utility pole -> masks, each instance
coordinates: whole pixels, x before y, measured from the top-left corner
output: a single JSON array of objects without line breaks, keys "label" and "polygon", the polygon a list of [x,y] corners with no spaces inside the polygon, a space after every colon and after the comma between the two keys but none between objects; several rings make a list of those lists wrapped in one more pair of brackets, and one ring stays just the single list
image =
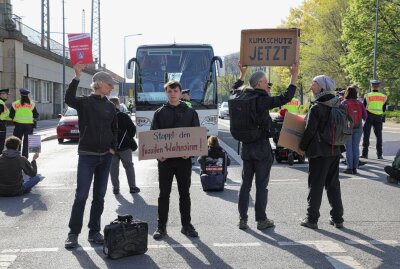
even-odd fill
[{"label": "utility pole", "polygon": [[66,83],[66,74],[65,70],[66,66],[65,51],[65,6],[65,2],[66,1],[62,0],[62,17],[63,35],[63,83],[60,90],[60,113],[64,112],[63,111],[64,101],[64,90]]},{"label": "utility pole", "polygon": [[373,79],[376,80],[376,66],[377,48],[377,43],[378,29],[378,25],[379,7],[379,0],[376,0],[376,17],[375,34],[374,50],[373,67]]},{"label": "utility pole", "polygon": [[100,0],[92,0],[91,21],[91,38],[92,44],[93,54],[96,64],[97,64],[99,69],[101,69],[101,37],[100,16]]},{"label": "utility pole", "polygon": [[50,49],[50,15],[49,0],[42,0],[41,3],[41,13],[42,17],[41,22],[41,47],[48,49]]},{"label": "utility pole", "polygon": [[85,9],[82,9],[82,33],[85,33],[86,32],[85,27]]}]

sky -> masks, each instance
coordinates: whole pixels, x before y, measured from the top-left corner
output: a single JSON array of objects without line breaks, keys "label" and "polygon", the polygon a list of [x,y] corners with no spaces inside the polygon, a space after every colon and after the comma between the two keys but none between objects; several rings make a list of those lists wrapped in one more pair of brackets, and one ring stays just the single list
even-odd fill
[{"label": "sky", "polygon": [[[124,36],[142,34],[125,38],[126,60],[135,56],[137,46],[147,44],[186,43],[194,43],[211,44],[214,49],[214,55],[223,56],[239,51],[241,30],[250,29],[277,28],[287,17],[291,8],[299,7],[304,0],[260,0],[234,1],[202,0],[198,1],[188,0],[101,0],[101,54],[102,64],[106,64],[106,68],[122,76],[124,68]],[[75,33],[90,32],[91,22],[91,0],[64,0],[65,14],[65,33]],[[21,17],[21,22],[40,32],[41,24],[41,0],[10,0],[13,7],[13,13]],[[50,0],[50,26],[51,38],[62,43],[62,0]],[[83,25],[83,10],[85,10],[85,29]]]}]

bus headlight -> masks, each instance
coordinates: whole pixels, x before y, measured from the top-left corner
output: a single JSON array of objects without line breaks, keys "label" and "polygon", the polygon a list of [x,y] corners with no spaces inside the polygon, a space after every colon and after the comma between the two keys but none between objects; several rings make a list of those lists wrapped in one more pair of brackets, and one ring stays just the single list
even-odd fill
[{"label": "bus headlight", "polygon": [[201,124],[203,125],[204,124],[208,124],[217,125],[218,121],[218,115],[209,115],[211,116],[206,116]]},{"label": "bus headlight", "polygon": [[151,124],[151,120],[145,117],[136,117],[136,122],[137,126],[150,126]]}]

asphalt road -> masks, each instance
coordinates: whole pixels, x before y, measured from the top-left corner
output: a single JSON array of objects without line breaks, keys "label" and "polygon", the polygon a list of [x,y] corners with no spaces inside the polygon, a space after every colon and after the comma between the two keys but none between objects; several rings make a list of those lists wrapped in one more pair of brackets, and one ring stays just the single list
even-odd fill
[{"label": "asphalt road", "polygon": [[[180,233],[179,200],[175,182],[171,195],[168,229],[168,237],[161,241],[154,241],[151,235],[156,227],[158,187],[156,161],[138,161],[136,152],[134,158],[137,182],[142,191],[138,194],[130,194],[122,165],[120,174],[121,194],[115,196],[109,183],[102,221],[103,225],[113,220],[117,214],[130,214],[149,223],[148,252],[144,255],[129,257],[114,261],[106,258],[102,252],[102,248],[87,242],[87,226],[91,197],[87,202],[83,229],[79,239],[80,247],[72,251],[64,250],[64,244],[68,231],[68,221],[76,186],[77,142],[58,144],[56,140],[42,141],[42,152],[38,161],[39,173],[45,178],[30,194],[20,197],[0,198],[0,268],[221,268],[400,268],[400,190],[398,185],[387,184],[382,166],[389,164],[400,145],[400,125],[385,126],[384,137],[384,160],[369,159],[368,164],[359,169],[360,175],[340,175],[345,213],[345,228],[340,230],[328,225],[329,205],[325,194],[322,202],[319,229],[315,231],[299,226],[299,220],[305,215],[307,192],[307,164],[289,166],[285,164],[274,164],[271,173],[267,211],[268,217],[274,219],[276,227],[262,231],[257,230],[254,218],[254,204],[255,190],[252,188],[249,211],[249,228],[246,232],[238,229],[237,199],[241,179],[241,162],[236,152],[236,142],[231,139],[228,130],[230,120],[220,120],[220,136],[233,161],[229,171],[227,186],[223,192],[206,193],[201,190],[198,165],[193,167],[191,192],[192,202],[192,221],[201,236],[197,239],[189,239]],[[43,128],[38,133],[52,133],[50,129]]]}]

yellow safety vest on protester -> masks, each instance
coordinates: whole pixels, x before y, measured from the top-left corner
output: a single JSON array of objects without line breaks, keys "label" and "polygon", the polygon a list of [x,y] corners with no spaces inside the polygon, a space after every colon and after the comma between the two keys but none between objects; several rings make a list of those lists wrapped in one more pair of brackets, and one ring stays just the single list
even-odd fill
[{"label": "yellow safety vest on protester", "polygon": [[288,111],[289,112],[294,114],[298,114],[299,112],[299,106],[300,104],[299,99],[295,98],[291,98],[293,99],[282,107],[286,108]]},{"label": "yellow safety vest on protester", "polygon": [[9,118],[9,110],[4,101],[0,99],[0,105],[3,105],[4,106],[4,110],[0,115],[0,120],[3,121],[11,121],[11,118]]},{"label": "yellow safety vest on protester", "polygon": [[26,124],[33,124],[33,112],[32,112],[35,106],[33,102],[31,100],[31,105],[26,103],[22,105],[20,100],[16,100],[16,101],[12,103],[12,107],[13,107],[15,111],[15,115],[13,121],[17,123]]},{"label": "yellow safety vest on protester", "polygon": [[366,97],[367,105],[367,111],[373,114],[380,115],[384,114],[383,113],[383,107],[386,101],[386,95],[382,93],[378,92],[372,92],[367,94],[367,99]]}]

